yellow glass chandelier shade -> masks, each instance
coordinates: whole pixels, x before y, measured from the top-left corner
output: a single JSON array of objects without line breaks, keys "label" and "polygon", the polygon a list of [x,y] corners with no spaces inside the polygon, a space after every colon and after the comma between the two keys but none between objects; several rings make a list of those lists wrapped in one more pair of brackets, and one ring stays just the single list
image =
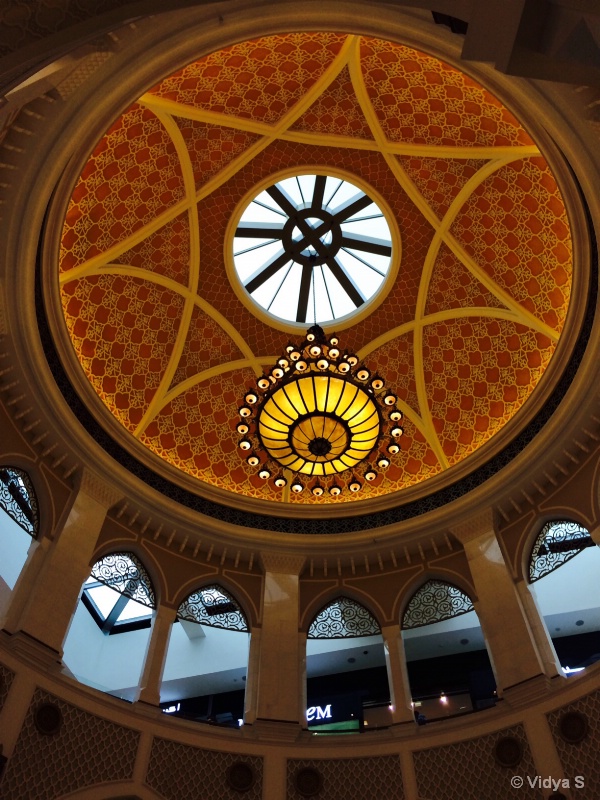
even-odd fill
[{"label": "yellow glass chandelier shade", "polygon": [[283,466],[295,472],[313,476],[329,476],[353,468],[368,456],[377,443],[381,432],[381,418],[375,402],[367,391],[352,383],[330,375],[309,375],[297,379],[277,389],[260,410],[257,422],[260,439],[270,456]]}]

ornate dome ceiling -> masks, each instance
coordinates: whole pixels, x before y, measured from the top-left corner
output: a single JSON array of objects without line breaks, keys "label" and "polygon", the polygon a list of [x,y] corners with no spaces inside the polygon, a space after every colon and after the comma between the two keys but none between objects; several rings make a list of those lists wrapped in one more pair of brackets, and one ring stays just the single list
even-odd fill
[{"label": "ornate dome ceiling", "polygon": [[[563,199],[546,161],[522,125],[489,91],[453,67],[415,49],[375,39],[330,33],[269,36],[229,47],[190,64],[152,88],[118,118],[96,146],[72,194],[62,233],[59,278],[64,318],[76,358],[107,413],[107,423],[127,432],[133,452],[151,452],[157,469],[195,479],[198,493],[205,487],[254,498],[295,503],[351,502],[397,492],[452,470],[502,430],[530,397],[552,358],[565,323],[572,279],[571,236]],[[358,495],[316,498],[307,492],[292,496],[259,479],[238,450],[237,413],[247,387],[280,355],[290,338],[290,326],[267,317],[232,285],[232,237],[243,209],[257,191],[294,172],[341,176],[381,200],[396,223],[393,284],[340,332],[340,344],[358,353],[398,394],[405,419],[402,451],[387,471]]]}]

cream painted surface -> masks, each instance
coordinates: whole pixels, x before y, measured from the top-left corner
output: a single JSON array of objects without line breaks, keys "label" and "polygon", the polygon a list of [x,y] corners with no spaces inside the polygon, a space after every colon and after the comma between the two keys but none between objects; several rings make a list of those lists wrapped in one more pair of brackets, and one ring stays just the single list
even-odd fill
[{"label": "cream painted surface", "polygon": [[159,605],[153,616],[151,633],[145,654],[140,686],[139,700],[154,705],[159,705],[162,680],[169,643],[176,614],[175,609]]},{"label": "cream painted surface", "polygon": [[382,634],[384,641],[384,647],[392,711],[392,723],[414,722],[414,716],[411,704],[411,692],[408,677],[405,652],[399,625],[391,625],[382,627]]}]

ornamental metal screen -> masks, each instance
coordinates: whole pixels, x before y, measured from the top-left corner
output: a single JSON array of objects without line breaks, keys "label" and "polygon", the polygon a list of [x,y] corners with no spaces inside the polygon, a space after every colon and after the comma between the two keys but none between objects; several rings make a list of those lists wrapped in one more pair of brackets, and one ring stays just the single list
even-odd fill
[{"label": "ornamental metal screen", "polygon": [[584,549],[596,545],[586,529],[577,523],[566,520],[548,522],[542,529],[535,542],[530,556],[529,567],[529,577],[531,584],[559,567],[576,556]]},{"label": "ornamental metal screen", "polygon": [[0,471],[0,507],[24,530],[33,537],[37,536],[38,526],[38,502],[31,481],[26,473],[13,467],[2,467]]},{"label": "ornamental metal screen", "polygon": [[441,580],[430,580],[418,589],[409,602],[404,613],[402,621],[402,629],[410,629],[420,627],[455,617],[473,611],[474,607],[469,597],[457,587]]},{"label": "ornamental metal screen", "polygon": [[380,634],[381,630],[377,621],[367,609],[355,601],[348,598],[341,597],[334,600],[321,610],[312,623],[308,631],[308,639],[322,638],[326,639],[343,638],[352,638]]},{"label": "ornamental metal screen", "polygon": [[191,594],[183,601],[178,610],[177,615],[178,619],[190,621],[204,625],[235,631],[248,632],[248,625],[245,616],[232,596],[219,585],[210,585],[202,588]]},{"label": "ornamental metal screen", "polygon": [[148,575],[145,569],[137,557],[132,552],[120,552],[107,555],[93,565],[91,574],[95,579],[125,596],[150,608],[156,608],[155,593]]}]

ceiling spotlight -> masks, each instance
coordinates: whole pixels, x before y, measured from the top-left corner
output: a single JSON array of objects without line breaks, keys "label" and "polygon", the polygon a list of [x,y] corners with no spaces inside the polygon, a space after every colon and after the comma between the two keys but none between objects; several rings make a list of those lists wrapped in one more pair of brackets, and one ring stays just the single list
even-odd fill
[{"label": "ceiling spotlight", "polygon": [[389,445],[387,449],[390,454],[393,455],[397,454],[400,450],[399,444],[393,443],[389,444]]},{"label": "ceiling spotlight", "polygon": [[329,493],[333,496],[338,496],[340,495],[342,490],[340,486],[336,484],[333,484],[329,489]]},{"label": "ceiling spotlight", "polygon": [[378,465],[381,469],[386,469],[389,467],[390,463],[389,459],[383,456],[379,458],[378,463],[377,461]]},{"label": "ceiling spotlight", "polygon": [[271,473],[268,468],[264,468],[259,471],[259,477],[263,480],[267,480],[271,477]]},{"label": "ceiling spotlight", "polygon": [[264,377],[259,378],[257,382],[258,387],[262,390],[265,390],[269,388],[270,384],[269,380],[266,376],[262,376]]},{"label": "ceiling spotlight", "polygon": [[241,449],[245,451],[249,451],[250,450],[252,446],[250,441],[246,439],[242,439],[239,443],[240,450]]},{"label": "ceiling spotlight", "polygon": [[402,418],[402,413],[398,410],[396,410],[390,413],[390,420],[394,422],[400,421]]},{"label": "ceiling spotlight", "polygon": [[324,491],[323,487],[319,484],[317,484],[312,487],[312,491],[313,495],[319,497],[323,495]]},{"label": "ceiling spotlight", "polygon": [[350,491],[354,493],[358,492],[361,488],[361,483],[356,479],[354,479],[350,482],[349,487]]},{"label": "ceiling spotlight", "polygon": [[327,370],[329,366],[329,362],[324,357],[317,362],[317,368],[322,371],[323,371]]},{"label": "ceiling spotlight", "polygon": [[295,481],[291,486],[291,490],[295,493],[301,493],[303,490],[303,484],[298,481]]},{"label": "ceiling spotlight", "polygon": [[395,405],[397,401],[397,397],[393,394],[390,393],[385,396],[384,401],[385,405],[390,406],[391,406]]},{"label": "ceiling spotlight", "polygon": [[275,479],[274,483],[277,488],[282,488],[286,486],[287,484],[287,480],[284,476],[279,476]]},{"label": "ceiling spotlight", "polygon": [[368,369],[364,368],[362,368],[356,373],[358,380],[363,381],[363,382],[369,379],[370,373]]},{"label": "ceiling spotlight", "polygon": [[239,434],[243,436],[248,433],[249,429],[249,427],[246,423],[242,422],[238,424],[236,429]]},{"label": "ceiling spotlight", "polygon": [[374,481],[377,477],[377,472],[374,470],[368,470],[365,474],[364,476],[366,480],[370,482]]},{"label": "ceiling spotlight", "polygon": [[250,405],[251,405],[255,404],[258,400],[258,396],[253,392],[249,392],[245,397],[245,401]]},{"label": "ceiling spotlight", "polygon": [[247,462],[250,466],[257,466],[261,462],[260,461],[259,457],[255,454],[250,454],[247,459],[246,458]]},{"label": "ceiling spotlight", "polygon": [[239,413],[241,417],[246,418],[251,416],[251,409],[247,407],[242,407],[239,409]]}]

